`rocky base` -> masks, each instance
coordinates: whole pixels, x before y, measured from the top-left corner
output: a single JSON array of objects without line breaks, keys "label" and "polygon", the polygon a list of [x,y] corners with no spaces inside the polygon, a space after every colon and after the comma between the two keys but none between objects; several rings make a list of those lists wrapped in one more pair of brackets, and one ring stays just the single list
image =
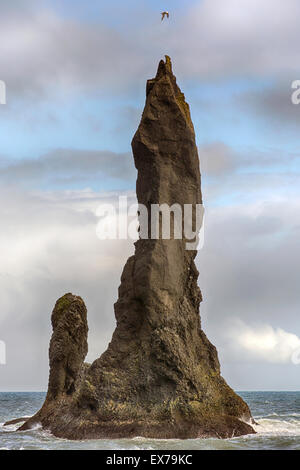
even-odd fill
[{"label": "rocky base", "polygon": [[[227,416],[214,415],[207,417],[201,417],[198,423],[192,421],[172,422],[151,422],[148,418],[145,422],[139,421],[120,421],[98,422],[94,417],[93,421],[81,415],[77,417],[75,413],[67,414],[67,410],[63,406],[59,413],[51,416],[45,417],[41,420],[35,418],[30,420],[22,426],[19,430],[23,431],[29,429],[36,424],[42,424],[43,428],[49,430],[55,437],[74,440],[93,439],[116,439],[140,437],[155,439],[180,439],[213,438],[226,439],[255,433],[252,426],[233,417]],[[63,418],[60,414],[64,412]]]}]

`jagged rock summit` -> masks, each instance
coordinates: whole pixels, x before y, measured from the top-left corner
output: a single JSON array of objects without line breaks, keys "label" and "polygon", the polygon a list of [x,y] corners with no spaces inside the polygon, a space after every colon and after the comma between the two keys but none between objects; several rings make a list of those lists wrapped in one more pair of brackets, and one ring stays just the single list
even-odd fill
[{"label": "jagged rock summit", "polygon": [[[84,363],[87,347],[87,329],[86,308],[81,298],[68,293],[58,300],[52,314],[53,334],[49,348],[50,364],[49,390],[44,405],[36,415],[25,422],[21,429],[26,429],[39,422],[56,436],[73,439],[92,438],[115,438],[141,436],[155,438],[190,438],[214,436],[223,438],[253,433],[250,410],[247,405],[227,384],[220,374],[220,367],[215,347],[210,343],[201,328],[199,312],[201,293],[197,284],[198,272],[194,262],[196,251],[186,250],[186,239],[139,239],[135,244],[135,254],[129,258],[124,268],[115,309],[117,325],[107,350],[91,365]],[[176,83],[170,59],[166,56],[166,61],[160,61],[156,77],[147,82],[147,98],[141,121],[132,143],[135,165],[138,171],[137,184],[137,201],[150,209],[152,204],[192,204],[193,208],[202,203],[199,163],[194,131],[188,104]]]}]

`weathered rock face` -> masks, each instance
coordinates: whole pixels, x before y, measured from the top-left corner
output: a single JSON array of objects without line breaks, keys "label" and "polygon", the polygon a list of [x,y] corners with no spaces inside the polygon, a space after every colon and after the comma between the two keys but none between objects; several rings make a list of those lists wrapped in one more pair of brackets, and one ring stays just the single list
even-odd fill
[{"label": "weathered rock face", "polygon": [[[122,275],[118,301],[114,304],[117,325],[107,351],[90,366],[82,364],[87,351],[86,340],[87,329],[85,308],[81,299],[69,294],[58,301],[52,315],[53,333],[50,345],[50,375],[47,399],[41,411],[21,428],[29,426],[39,420],[57,436],[72,438],[105,437],[129,437],[138,436],[168,438],[187,438],[205,436],[229,437],[254,432],[250,424],[251,416],[248,406],[226,383],[220,374],[220,367],[215,347],[209,342],[201,328],[199,312],[201,293],[197,284],[198,272],[194,262],[196,251],[186,250],[186,239],[139,239],[135,245],[135,254],[127,261]],[[150,210],[151,204],[192,204],[193,208],[202,202],[199,165],[195,136],[188,106],[172,72],[170,58],[160,62],[156,78],[147,82],[147,99],[141,122],[132,142],[135,165],[138,171],[137,188],[138,201]]]},{"label": "weathered rock face", "polygon": [[51,319],[53,330],[53,334],[50,342],[49,355],[50,371],[47,400],[54,400],[63,394],[72,395],[75,391],[76,380],[80,372],[84,360],[88,351],[87,337],[88,331],[86,308],[82,299],[71,294],[67,294],[58,300],[53,311]]},{"label": "weathered rock face", "polygon": [[51,317],[53,332],[50,343],[49,350],[49,358],[50,370],[48,387],[48,391],[45,402],[41,410],[34,417],[29,419],[25,423],[20,429],[25,430],[38,421],[43,421],[49,415],[56,411],[58,403],[70,402],[74,395],[84,373],[85,366],[83,362],[86,356],[88,350],[87,337],[88,332],[87,315],[87,311],[83,300],[79,297],[68,293],[57,301]]}]

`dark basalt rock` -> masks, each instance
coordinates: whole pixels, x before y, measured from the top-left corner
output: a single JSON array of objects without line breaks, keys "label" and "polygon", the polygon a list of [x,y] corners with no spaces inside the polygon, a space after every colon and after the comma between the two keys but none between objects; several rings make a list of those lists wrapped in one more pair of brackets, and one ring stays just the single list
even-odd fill
[{"label": "dark basalt rock", "polygon": [[[117,325],[107,350],[91,366],[83,363],[87,350],[87,333],[86,310],[81,298],[68,294],[58,301],[52,315],[53,334],[50,345],[50,374],[48,394],[43,408],[20,428],[25,429],[38,421],[57,436],[74,439],[111,437],[115,438],[141,436],[156,438],[232,437],[255,432],[250,425],[251,414],[247,405],[227,384],[221,376],[217,352],[201,329],[199,307],[202,297],[197,283],[198,272],[194,262],[196,251],[186,250],[186,240],[140,239],[135,243],[135,255],[129,258],[124,268],[115,309]],[[147,99],[141,122],[132,142],[135,165],[138,171],[137,186],[137,200],[149,209],[151,204],[190,204],[194,207],[202,202],[198,153],[189,108],[172,72],[171,60],[167,57],[165,62],[161,60],[155,79],[147,81]]]},{"label": "dark basalt rock", "polygon": [[[49,356],[50,372],[49,377],[48,390],[45,402],[41,410],[34,416],[30,418],[21,426],[20,430],[24,430],[41,421],[56,411],[56,407],[60,404],[71,401],[81,381],[85,368],[84,360],[88,351],[87,336],[88,332],[87,315],[87,311],[83,300],[79,297],[68,293],[57,301],[51,317],[53,332],[50,343],[49,350]],[[11,422],[5,424],[12,424]]]}]

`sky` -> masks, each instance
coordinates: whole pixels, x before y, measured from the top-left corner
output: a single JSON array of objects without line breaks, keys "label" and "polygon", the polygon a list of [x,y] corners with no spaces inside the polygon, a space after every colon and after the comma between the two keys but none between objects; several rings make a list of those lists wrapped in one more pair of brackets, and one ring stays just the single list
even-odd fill
[{"label": "sky", "polygon": [[[135,0],[103,2],[98,0],[17,0],[1,4],[0,27],[0,79],[6,82],[6,105],[0,105],[0,251],[0,340],[6,344],[6,365],[0,365],[0,391],[46,390],[48,378],[48,346],[51,333],[50,316],[56,300],[67,291],[82,296],[88,308],[89,332],[89,362],[105,351],[115,325],[113,308],[124,264],[133,251],[132,240],[101,241],[96,237],[97,211],[99,204],[116,201],[119,195],[127,195],[134,200],[136,174],[130,144],[140,119],[145,100],[145,82],[155,75],[159,60],[166,54],[171,56],[177,80],[190,105],[199,151],[205,214],[205,242],[196,259],[203,299],[200,309],[203,329],[218,349],[223,376],[235,390],[300,390],[300,366],[293,363],[290,357],[300,346],[299,294],[300,254],[300,150],[299,141],[300,107],[291,103],[291,83],[299,78],[300,6],[299,0],[225,0]],[[170,20],[161,22],[159,13],[164,10],[170,11]]]}]

